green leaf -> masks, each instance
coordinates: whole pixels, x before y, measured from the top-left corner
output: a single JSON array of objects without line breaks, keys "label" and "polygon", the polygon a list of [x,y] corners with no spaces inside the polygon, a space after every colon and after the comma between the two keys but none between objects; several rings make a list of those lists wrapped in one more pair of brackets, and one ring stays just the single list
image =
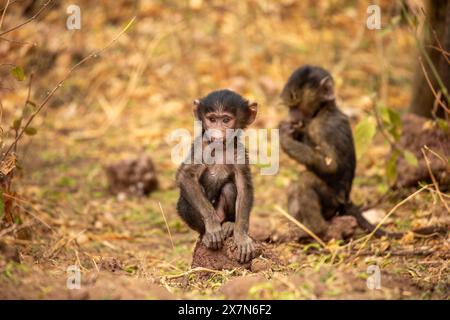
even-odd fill
[{"label": "green leaf", "polygon": [[399,151],[393,151],[388,161],[387,160],[385,171],[386,169],[386,175],[387,181],[389,185],[393,185],[395,182],[397,178],[397,160],[399,155]]},{"label": "green leaf", "polygon": [[29,127],[25,128],[25,134],[32,136],[36,134],[37,133],[37,129],[32,127]]},{"label": "green leaf", "polygon": [[383,123],[383,126],[385,129],[392,137],[397,142],[400,138],[402,127],[402,123],[400,114],[396,111],[390,108],[383,106],[379,106],[378,109],[381,118]]},{"label": "green leaf", "polygon": [[20,119],[15,119],[13,123],[12,127],[14,130],[18,130],[20,127],[22,122],[22,118],[18,118]]},{"label": "green leaf", "polygon": [[437,120],[436,118],[439,128],[440,126],[440,128],[444,133],[448,133],[449,131],[449,124],[446,120],[438,118]]},{"label": "green leaf", "polygon": [[11,74],[19,81],[23,81],[25,77],[24,71],[22,67],[18,66],[15,66],[15,67],[11,69]]},{"label": "green leaf", "polygon": [[394,109],[387,108],[388,110],[389,117],[391,121],[392,122],[390,123],[396,127],[401,127],[402,125],[401,118],[400,114],[396,111],[392,110]]},{"label": "green leaf", "polygon": [[406,160],[408,164],[414,167],[417,167],[418,165],[418,160],[414,154],[407,150],[405,150],[403,154],[404,159]]},{"label": "green leaf", "polygon": [[373,118],[368,117],[361,120],[356,126],[354,131],[355,143],[356,153],[358,159],[365,153],[372,142],[374,136],[376,132],[376,124]]}]

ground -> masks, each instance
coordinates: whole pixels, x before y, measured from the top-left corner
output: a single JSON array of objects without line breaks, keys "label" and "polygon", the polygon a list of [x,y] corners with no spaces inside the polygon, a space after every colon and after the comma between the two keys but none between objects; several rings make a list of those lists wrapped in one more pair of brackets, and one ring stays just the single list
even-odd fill
[{"label": "ground", "polygon": [[[175,2],[151,1],[142,4],[135,24],[107,50],[75,71],[33,123],[38,134],[21,140],[17,155],[20,166],[13,183],[21,225],[10,232],[0,230],[0,298],[95,298],[99,299],[132,298],[152,299],[179,298],[194,299],[231,298],[280,299],[449,299],[450,244],[448,236],[416,237],[410,233],[399,240],[367,238],[344,242],[329,242],[324,249],[317,244],[281,243],[266,244],[280,261],[253,271],[240,269],[213,271],[191,268],[192,254],[198,236],[177,217],[175,208],[178,192],[174,179],[177,166],[171,159],[172,143],[168,137],[173,130],[183,128],[193,132],[192,101],[214,89],[228,87],[259,103],[259,112],[253,128],[274,128],[287,113],[277,99],[283,83],[293,69],[304,63],[323,65],[335,76],[339,106],[350,116],[353,127],[370,113],[374,104],[381,103],[403,113],[408,106],[416,48],[411,31],[396,19],[400,9],[389,1],[381,1],[383,30],[374,32],[365,28],[367,1],[286,1],[277,2],[232,1],[215,5],[200,1]],[[107,2],[80,1],[83,22],[81,31],[68,31],[65,27],[67,1],[62,1],[39,19],[10,34],[9,38],[38,43],[36,47],[12,42],[0,42],[0,55],[25,67],[26,80],[20,83],[2,70],[2,86],[14,89],[2,91],[4,142],[11,143],[13,136],[7,127],[20,113],[27,94],[27,83],[31,70],[35,70],[32,86],[32,99],[38,103],[79,58],[107,45],[131,19],[133,11],[125,0],[112,6]],[[281,152],[279,174],[266,176],[260,174],[260,165],[253,166],[255,201],[251,221],[255,229],[276,230],[290,223],[274,206],[286,208],[285,189],[302,168]],[[159,188],[148,197],[116,197],[108,189],[105,167],[117,160],[137,155],[143,151],[152,157],[158,174]],[[359,159],[352,197],[357,204],[372,201],[388,190],[385,179],[385,162],[390,150],[382,135],[378,135]],[[448,212],[435,192],[426,189],[395,210],[386,228],[404,231],[448,218]],[[418,188],[393,193],[378,206],[387,212]],[[67,289],[67,268],[73,264],[81,269],[81,290]],[[367,270],[372,264],[380,267],[380,289],[370,290],[366,282],[373,275]],[[22,19],[19,10],[11,10],[3,23],[10,27]]]}]

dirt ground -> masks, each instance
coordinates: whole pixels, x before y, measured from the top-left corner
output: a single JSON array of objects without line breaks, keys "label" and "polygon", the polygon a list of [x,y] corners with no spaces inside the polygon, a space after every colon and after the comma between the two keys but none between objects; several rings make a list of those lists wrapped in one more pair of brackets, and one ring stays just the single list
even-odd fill
[{"label": "dirt ground", "polygon": [[[415,41],[407,26],[394,22],[399,10],[391,1],[380,1],[383,9],[383,32],[373,32],[365,28],[367,1],[286,1],[277,2],[231,1],[228,5],[198,1],[177,2],[149,1],[142,4],[136,22],[111,48],[75,71],[34,123],[38,134],[22,139],[17,155],[20,166],[13,183],[19,219],[13,229],[0,231],[0,299],[391,299],[450,299],[450,239],[447,234],[420,238],[409,233],[400,240],[367,238],[360,231],[350,240],[328,242],[325,249],[314,243],[264,243],[278,260],[268,263],[263,255],[255,268],[217,271],[191,267],[192,255],[198,236],[177,217],[175,208],[178,192],[174,179],[177,166],[171,159],[172,142],[167,138],[174,129],[183,128],[193,132],[191,101],[214,89],[228,87],[259,103],[259,113],[253,128],[274,128],[287,113],[277,99],[283,83],[293,69],[303,63],[318,64],[330,70],[335,78],[339,105],[350,117],[353,127],[371,112],[373,104],[380,102],[402,113],[408,107],[414,62]],[[112,6],[106,2],[79,1],[84,19],[81,32],[65,30],[66,8],[70,1],[61,2],[37,20],[10,34],[11,38],[36,42],[36,47],[0,41],[0,57],[24,65],[26,76],[35,69],[31,99],[41,101],[47,92],[79,58],[105,46],[119,33],[134,14],[124,0]],[[281,152],[279,174],[271,176],[260,175],[260,165],[252,166],[255,200],[251,221],[253,231],[263,235],[287,228],[290,223],[274,207],[286,208],[286,189],[302,168]],[[115,161],[134,156],[142,152],[152,157],[157,172],[158,188],[147,197],[115,196],[109,190],[105,168]],[[356,204],[372,201],[388,190],[385,179],[385,163],[390,147],[379,133],[359,160],[352,196]],[[435,191],[425,189],[396,210],[386,224],[386,229],[404,231],[438,222],[448,222],[449,213]],[[13,122],[27,94],[27,81],[19,83],[9,76],[1,70],[2,86],[15,88],[1,93],[3,108],[2,126]],[[418,188],[393,191],[378,207],[386,213]],[[69,266],[76,266],[81,271],[81,289],[67,289]],[[380,271],[380,289],[370,289],[367,283],[374,264]],[[12,10],[5,16],[4,25],[12,26],[22,19],[19,10]],[[15,135],[5,132],[4,141],[11,142]],[[444,193],[444,200],[449,206],[450,196]]]}]

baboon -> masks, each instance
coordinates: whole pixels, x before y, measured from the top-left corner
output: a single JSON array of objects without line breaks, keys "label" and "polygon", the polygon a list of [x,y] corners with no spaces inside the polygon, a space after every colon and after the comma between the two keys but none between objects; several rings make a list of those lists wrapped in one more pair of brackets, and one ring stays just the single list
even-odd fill
[{"label": "baboon", "polygon": [[[243,129],[254,121],[257,111],[257,104],[250,102],[231,90],[218,90],[211,93],[199,100],[194,101],[194,116],[202,125],[202,135],[196,138],[188,157],[178,170],[176,179],[180,190],[180,195],[177,205],[177,210],[180,216],[189,226],[200,234],[203,242],[208,248],[215,249],[221,248],[226,237],[233,235],[240,262],[247,262],[253,258],[254,250],[253,241],[248,235],[250,213],[253,203],[253,189],[247,153],[234,130]],[[209,150],[214,157],[213,162],[204,152],[196,153],[194,148],[202,148],[202,150]],[[231,153],[232,161],[225,161],[225,156]]]}]

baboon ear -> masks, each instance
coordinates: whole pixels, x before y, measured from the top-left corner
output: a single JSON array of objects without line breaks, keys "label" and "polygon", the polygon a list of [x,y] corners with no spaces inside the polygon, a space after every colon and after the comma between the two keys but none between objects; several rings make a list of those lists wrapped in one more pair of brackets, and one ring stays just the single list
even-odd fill
[{"label": "baboon ear", "polygon": [[327,76],[321,80],[319,90],[322,102],[323,101],[331,101],[335,99],[334,86],[334,85],[333,81],[331,77]]},{"label": "baboon ear", "polygon": [[249,125],[254,122],[255,119],[257,114],[257,103],[255,102],[250,102],[249,100],[248,104],[249,110],[249,115],[247,123],[247,125]]},{"label": "baboon ear", "polygon": [[200,101],[197,99],[196,98],[193,102],[193,111],[194,115],[197,119],[201,119],[199,117],[198,109],[200,104]]}]

